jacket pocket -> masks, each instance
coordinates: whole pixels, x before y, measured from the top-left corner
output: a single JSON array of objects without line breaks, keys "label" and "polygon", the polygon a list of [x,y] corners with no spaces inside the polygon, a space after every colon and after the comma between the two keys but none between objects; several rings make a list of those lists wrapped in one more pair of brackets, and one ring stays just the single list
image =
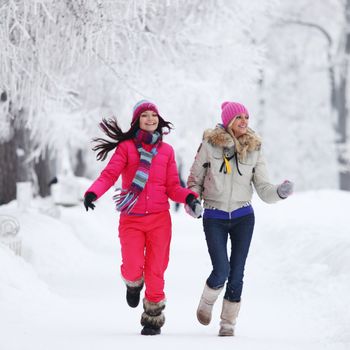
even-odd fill
[{"label": "jacket pocket", "polygon": [[247,162],[238,161],[238,167],[239,173],[237,177],[238,181],[238,182],[248,184],[252,180],[253,174],[254,165],[253,163]]},{"label": "jacket pocket", "polygon": [[220,166],[218,161],[214,161],[211,166],[208,170],[203,183],[204,190],[203,194],[206,199],[213,199],[217,198],[224,189],[224,182],[222,177],[225,176],[224,174],[219,172],[219,168]]},{"label": "jacket pocket", "polygon": [[220,148],[214,148],[212,152],[211,157],[215,160],[223,159],[223,150]]}]

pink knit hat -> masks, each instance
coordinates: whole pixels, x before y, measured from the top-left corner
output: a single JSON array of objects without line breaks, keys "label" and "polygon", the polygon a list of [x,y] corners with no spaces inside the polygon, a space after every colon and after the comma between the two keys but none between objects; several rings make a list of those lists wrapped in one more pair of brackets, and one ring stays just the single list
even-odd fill
[{"label": "pink knit hat", "polygon": [[159,116],[159,113],[156,105],[146,100],[142,100],[138,102],[137,102],[134,107],[133,110],[133,115],[131,124],[133,124],[139,117],[142,113],[148,110],[152,111],[158,114]]},{"label": "pink knit hat", "polygon": [[235,117],[242,113],[249,115],[248,111],[245,107],[245,106],[239,103],[235,102],[223,102],[221,106],[222,112],[221,116],[224,127],[227,128],[231,121],[235,119]]}]

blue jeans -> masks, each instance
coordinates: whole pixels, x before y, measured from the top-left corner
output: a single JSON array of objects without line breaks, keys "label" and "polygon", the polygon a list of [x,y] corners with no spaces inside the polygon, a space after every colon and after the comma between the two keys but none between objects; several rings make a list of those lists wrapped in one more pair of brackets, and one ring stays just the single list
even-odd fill
[{"label": "blue jeans", "polygon": [[[228,220],[224,219],[203,219],[203,224],[207,245],[213,268],[211,273],[207,280],[207,284],[210,288],[217,289],[223,287],[227,279],[227,283],[224,298],[232,302],[236,302],[240,301],[242,292],[244,272],[245,264],[249,249],[254,227],[255,219],[254,213],[237,218]],[[230,258],[228,258],[227,247],[228,236],[230,237],[231,243],[231,249]]]}]

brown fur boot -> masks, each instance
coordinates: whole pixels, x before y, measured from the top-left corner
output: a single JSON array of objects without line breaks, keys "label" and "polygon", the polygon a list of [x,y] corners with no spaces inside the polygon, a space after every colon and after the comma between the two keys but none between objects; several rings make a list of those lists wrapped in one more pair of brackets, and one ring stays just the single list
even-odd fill
[{"label": "brown fur boot", "polygon": [[165,306],[165,300],[157,303],[151,302],[145,299],[144,298],[143,303],[144,311],[141,317],[141,324],[143,328],[141,332],[142,335],[157,335],[161,333],[161,328],[165,322],[165,317],[162,311],[164,310]]},{"label": "brown fur boot", "polygon": [[206,283],[200,300],[200,301],[199,305],[197,309],[197,318],[200,323],[204,325],[208,325],[211,321],[212,313],[213,306],[223,288],[215,289],[210,288]]},{"label": "brown fur boot", "polygon": [[219,336],[234,336],[234,329],[240,308],[241,304],[241,302],[231,302],[225,299],[223,299],[223,303],[222,307],[221,318],[219,334]]}]

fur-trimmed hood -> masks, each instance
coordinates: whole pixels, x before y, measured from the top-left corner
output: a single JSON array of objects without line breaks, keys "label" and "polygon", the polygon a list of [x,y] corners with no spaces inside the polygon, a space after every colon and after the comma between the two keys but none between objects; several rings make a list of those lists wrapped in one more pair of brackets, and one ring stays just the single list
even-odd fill
[{"label": "fur-trimmed hood", "polygon": [[246,156],[247,152],[251,152],[260,149],[261,145],[261,139],[252,129],[248,128],[247,133],[241,136],[237,139],[230,130],[226,130],[220,123],[213,129],[209,129],[205,130],[203,137],[204,140],[216,147],[220,147],[229,149],[233,147],[238,154],[239,160],[244,160]]}]

